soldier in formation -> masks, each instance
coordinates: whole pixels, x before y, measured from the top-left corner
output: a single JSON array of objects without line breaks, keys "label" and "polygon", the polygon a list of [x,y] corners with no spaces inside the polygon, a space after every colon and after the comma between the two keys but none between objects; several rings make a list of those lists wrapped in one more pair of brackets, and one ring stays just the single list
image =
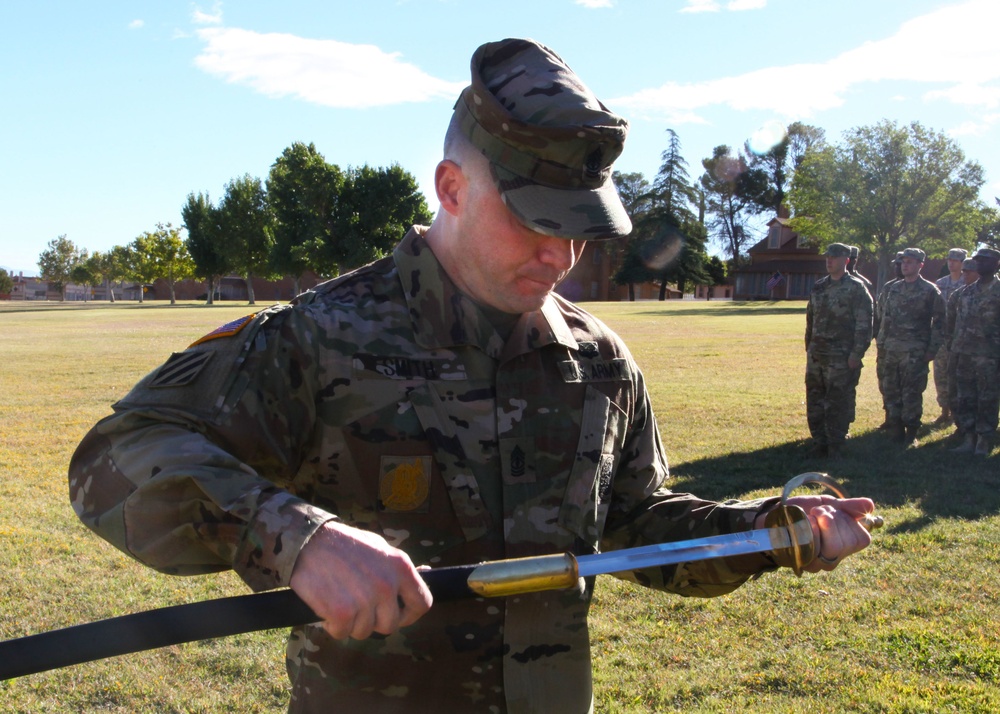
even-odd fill
[{"label": "soldier in formation", "polygon": [[872,340],[873,300],[862,282],[846,272],[851,253],[849,245],[834,242],[824,251],[828,275],[816,282],[809,299],[806,318],[805,347],[807,356],[805,377],[807,420],[812,440],[811,456],[839,458],[855,411],[856,387],[863,364],[862,359]]},{"label": "soldier in formation", "polygon": [[[950,424],[952,420],[949,396],[950,390],[948,379],[948,353],[947,343],[943,342],[936,355],[933,362],[933,375],[936,392],[936,399],[941,411],[935,422],[937,424]],[[967,256],[967,251],[960,248],[953,248],[948,252],[947,259],[948,273],[938,279],[935,283],[940,291],[946,306],[953,291],[965,284],[962,268]]]},{"label": "soldier in formation", "polygon": [[[778,499],[718,503],[667,490],[667,461],[642,374],[623,342],[593,316],[552,292],[581,256],[586,241],[625,236],[632,227],[611,180],[612,164],[622,150],[628,123],[607,109],[553,51],[530,40],[506,40],[481,46],[472,58],[472,80],[456,103],[434,183],[440,207],[431,227],[414,227],[388,257],[317,287],[293,301],[224,327],[177,354],[139,383],[83,440],[70,465],[71,504],[85,523],[126,553],[166,573],[191,574],[233,569],[255,591],[289,585],[323,621],[293,630],[286,650],[293,712],[553,712],[584,714],[593,708],[587,616],[595,582],[581,578],[576,588],[496,600],[481,598],[435,604],[416,566],[443,566],[564,552],[583,553],[759,528]],[[860,282],[844,275],[845,251],[834,280],[820,290],[810,356],[822,365],[821,376],[849,383],[871,336],[871,301]],[[773,552],[646,569],[621,576],[681,595],[718,596],[781,564]],[[818,554],[806,570],[829,570],[871,541],[858,519],[874,507],[870,500],[801,495],[790,500],[804,508],[819,537]],[[832,444],[843,436],[842,410],[828,404]],[[834,344],[843,319],[851,320],[851,347],[844,353]]]},{"label": "soldier in formation", "polygon": [[881,364],[880,377],[888,427],[892,440],[916,446],[922,415],[923,395],[928,379],[928,366],[942,344],[945,318],[945,305],[938,287],[920,275],[925,256],[922,250],[910,247],[902,251],[900,266],[902,278],[887,284],[880,295],[881,313],[877,341]]},{"label": "soldier in formation", "polygon": [[1000,381],[997,376],[1000,365],[1000,283],[995,277],[1000,260],[1000,251],[984,247],[975,254],[974,259],[979,277],[976,281],[955,291],[948,302],[947,311],[948,348],[953,365],[951,371],[954,381],[954,418],[960,443],[953,451],[960,453],[974,453],[983,456],[990,454],[997,426],[1000,403]]}]

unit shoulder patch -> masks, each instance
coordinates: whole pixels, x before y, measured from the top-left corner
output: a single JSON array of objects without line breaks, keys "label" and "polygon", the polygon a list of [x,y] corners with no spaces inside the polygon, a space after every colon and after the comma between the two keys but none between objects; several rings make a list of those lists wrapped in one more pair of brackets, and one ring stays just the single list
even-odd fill
[{"label": "unit shoulder patch", "polygon": [[193,352],[187,351],[174,354],[161,366],[149,384],[150,388],[180,387],[192,383],[215,353],[206,351]]}]

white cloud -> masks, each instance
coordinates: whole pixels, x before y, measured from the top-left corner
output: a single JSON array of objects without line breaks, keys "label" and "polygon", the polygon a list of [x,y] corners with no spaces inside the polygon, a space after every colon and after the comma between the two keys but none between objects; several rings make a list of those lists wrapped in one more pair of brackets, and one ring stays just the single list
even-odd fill
[{"label": "white cloud", "polygon": [[714,0],[686,0],[687,5],[678,12],[685,13],[718,12],[720,9],[720,5]]},{"label": "white cloud", "polygon": [[614,7],[614,0],[574,0],[575,4],[579,5],[585,8],[590,9],[609,8]]},{"label": "white cloud", "polygon": [[192,15],[192,22],[197,25],[220,25],[222,22],[222,11],[221,2],[216,2],[210,12],[205,12],[195,5]]},{"label": "white cloud", "polygon": [[144,21],[140,19],[137,19],[130,22],[128,26],[129,29],[141,29],[144,25]]},{"label": "white cloud", "polygon": [[228,82],[247,86],[272,98],[290,96],[319,105],[344,108],[364,108],[444,98],[455,100],[466,82],[451,82],[430,76],[414,65],[401,60],[399,53],[388,53],[372,45],[358,45],[329,40],[307,39],[288,34],[262,33],[239,29],[211,28],[197,31],[205,46],[194,62],[199,68]]},{"label": "white cloud", "polygon": [[[639,115],[661,117],[675,123],[700,119],[699,112],[711,106],[724,105],[736,110],[767,109],[776,111],[788,118],[808,118],[820,111],[841,106],[849,89],[860,84],[890,80],[947,85],[924,93],[925,101],[943,101],[992,108],[1000,104],[1000,89],[986,84],[1000,79],[1000,43],[995,42],[995,29],[1000,18],[1000,5],[994,0],[971,0],[937,10],[904,23],[896,34],[883,40],[869,42],[824,62],[768,67],[740,75],[696,83],[668,82],[657,88],[646,89],[630,96],[608,100],[616,108],[630,110]],[[688,7],[681,11],[706,11],[716,4],[710,0],[688,0]]]},{"label": "white cloud", "polygon": [[742,11],[766,8],[767,0],[732,0],[726,5],[726,9],[732,11]]}]

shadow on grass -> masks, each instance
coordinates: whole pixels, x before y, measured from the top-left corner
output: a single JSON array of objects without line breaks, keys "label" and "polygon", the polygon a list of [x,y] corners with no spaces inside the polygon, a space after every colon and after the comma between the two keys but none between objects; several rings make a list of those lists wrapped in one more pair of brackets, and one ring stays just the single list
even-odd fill
[{"label": "shadow on grass", "polygon": [[174,310],[183,309],[195,309],[219,307],[248,307],[258,309],[270,306],[272,302],[260,301],[257,305],[251,306],[246,301],[218,302],[213,304],[182,302],[172,305],[168,302],[146,302],[142,303],[134,302],[123,303],[95,302],[81,302],[77,303],[73,302],[63,303],[34,303],[27,302],[22,306],[6,305],[0,306],[0,314],[15,313],[73,311],[84,311],[98,309],[145,310],[168,309]]},{"label": "shadow on grass", "polygon": [[871,497],[879,508],[894,508],[912,504],[922,514],[919,518],[887,525],[887,532],[899,533],[919,531],[941,517],[974,520],[1000,513],[1000,450],[987,458],[951,453],[941,431],[936,433],[924,428],[920,446],[908,449],[892,442],[884,433],[876,431],[862,433],[849,439],[840,460],[809,458],[810,442],[806,439],[746,453],[737,453],[672,465],[672,491],[689,491],[699,496],[719,500],[756,490],[779,495],[785,483],[800,472],[817,471],[826,473],[842,484],[847,495]]}]

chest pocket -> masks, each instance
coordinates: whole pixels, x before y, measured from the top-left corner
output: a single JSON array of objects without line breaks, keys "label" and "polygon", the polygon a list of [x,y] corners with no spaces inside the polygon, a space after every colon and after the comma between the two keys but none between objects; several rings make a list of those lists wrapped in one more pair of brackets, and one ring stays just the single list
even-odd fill
[{"label": "chest pocket", "polygon": [[615,471],[620,460],[627,416],[606,394],[591,386],[587,386],[581,423],[580,436],[565,495],[559,514],[559,523],[589,545],[596,553],[609,508]]}]

